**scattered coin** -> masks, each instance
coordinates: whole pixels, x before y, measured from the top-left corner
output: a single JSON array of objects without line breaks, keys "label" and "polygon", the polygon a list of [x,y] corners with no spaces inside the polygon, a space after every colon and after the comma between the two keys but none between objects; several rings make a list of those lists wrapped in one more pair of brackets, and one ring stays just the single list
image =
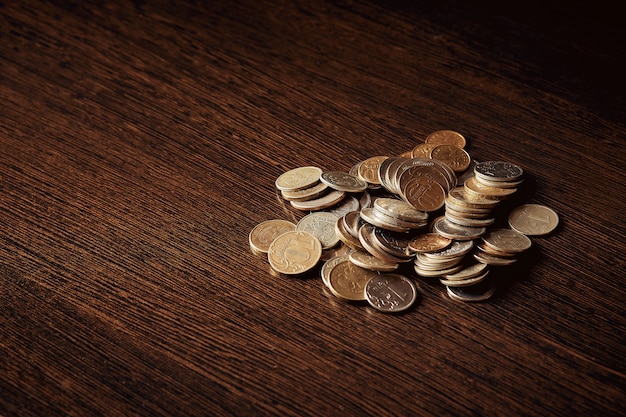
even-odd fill
[{"label": "scattered coin", "polygon": [[330,291],[336,296],[342,299],[352,301],[363,301],[366,299],[365,292],[365,286],[370,279],[378,275],[377,272],[362,268],[347,260],[336,264],[329,272],[329,277],[328,281]]},{"label": "scattered coin", "polygon": [[315,267],[321,258],[322,248],[320,241],[310,233],[302,231],[290,231],[279,235],[270,245],[268,252],[268,259],[271,267],[276,271],[282,274],[293,275],[301,274]]},{"label": "scattered coin", "polygon": [[464,148],[466,144],[466,140],[463,135],[457,132],[450,130],[440,130],[432,133],[426,137],[425,142],[426,144],[437,145],[450,145],[455,146],[459,148]]},{"label": "scattered coin", "polygon": [[314,212],[305,216],[297,223],[296,230],[308,232],[317,237],[321,244],[323,249],[328,249],[334,247],[340,241],[335,230],[335,224],[338,218],[333,214],[325,212]]},{"label": "scattered coin", "polygon": [[322,173],[321,168],[310,166],[306,166],[293,169],[286,172],[279,176],[276,180],[275,185],[278,190],[285,191],[295,191],[307,188],[312,186],[318,182]]},{"label": "scattered coin", "polygon": [[361,192],[367,189],[368,183],[353,174],[339,171],[329,171],[321,173],[320,180],[328,186],[336,190],[344,192]]},{"label": "scattered coin", "polygon": [[284,233],[289,231],[293,231],[296,229],[296,225],[292,222],[280,219],[271,219],[258,224],[252,229],[249,235],[249,241],[250,247],[253,253],[257,254],[266,255],[271,244],[275,238]]},{"label": "scattered coin", "polygon": [[558,226],[559,218],[555,211],[545,206],[536,204],[525,204],[512,210],[508,219],[509,226],[513,229],[527,236],[537,236],[549,234]]},{"label": "scattered coin", "polygon": [[411,307],[414,303],[417,297],[417,291],[415,286],[412,281],[403,275],[395,274],[382,274],[371,278],[367,283],[365,287],[365,297],[369,304],[374,308],[382,312],[393,313],[404,311]]}]

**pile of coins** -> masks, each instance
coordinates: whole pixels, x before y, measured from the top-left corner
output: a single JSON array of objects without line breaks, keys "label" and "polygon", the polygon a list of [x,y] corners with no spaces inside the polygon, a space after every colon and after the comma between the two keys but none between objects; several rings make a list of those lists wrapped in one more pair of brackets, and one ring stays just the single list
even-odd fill
[{"label": "pile of coins", "polygon": [[508,227],[494,227],[497,207],[516,193],[523,180],[523,169],[516,164],[502,161],[475,162],[465,150],[466,140],[459,132],[444,130],[432,133],[419,145],[399,156],[375,156],[357,163],[348,172],[323,170],[312,165],[296,168],[280,174],[275,183],[281,198],[299,212],[308,212],[296,223],[281,219],[268,220],[255,226],[249,234],[249,243],[253,253],[267,257],[272,271],[277,275],[298,276],[319,272],[325,287],[334,297],[353,302],[366,301],[375,309],[385,312],[399,312],[410,308],[419,295],[414,280],[437,280],[444,285],[451,299],[462,301],[485,301],[495,293],[495,280],[490,278],[490,268],[511,265],[533,244],[528,236],[547,235],[556,228],[559,220],[555,212],[543,205],[527,204],[515,208],[508,215]]}]

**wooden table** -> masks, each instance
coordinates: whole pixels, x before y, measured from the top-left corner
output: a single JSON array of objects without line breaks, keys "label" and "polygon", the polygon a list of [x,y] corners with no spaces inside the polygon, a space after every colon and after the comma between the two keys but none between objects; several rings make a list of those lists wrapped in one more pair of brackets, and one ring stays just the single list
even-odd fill
[{"label": "wooden table", "polygon": [[[375,416],[458,415],[593,416],[626,415],[624,205],[625,128],[623,34],[619,15],[594,3],[565,9],[550,1],[506,6],[493,2],[444,1],[436,6],[378,1],[102,2],[8,1],[0,6],[0,416],[183,416],[188,415]],[[383,314],[363,303],[346,303],[327,293],[319,275],[306,278],[271,275],[267,259],[251,254],[247,234],[262,220],[298,218],[275,193],[274,180],[288,169],[306,165],[345,171],[368,156],[406,153],[440,128],[461,132],[475,161],[504,160],[523,166],[529,186],[523,202],[545,204],[560,214],[560,227],[550,236],[534,237],[530,255],[501,275],[497,295],[483,304],[452,301],[440,282],[410,275],[421,293],[417,305],[402,315]]]}]

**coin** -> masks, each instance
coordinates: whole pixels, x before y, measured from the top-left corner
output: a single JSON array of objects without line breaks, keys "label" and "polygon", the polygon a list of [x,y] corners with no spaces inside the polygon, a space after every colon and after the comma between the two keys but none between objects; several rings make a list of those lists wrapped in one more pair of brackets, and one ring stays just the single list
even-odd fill
[{"label": "coin", "polygon": [[447,287],[447,292],[451,299],[458,301],[471,302],[478,302],[485,301],[492,297],[496,288],[492,280],[485,280],[476,285],[465,287]]},{"label": "coin", "polygon": [[347,212],[358,211],[360,208],[360,204],[358,199],[353,196],[345,196],[340,202],[335,205],[329,207],[324,210],[331,213],[339,217],[343,217]]},{"label": "coin", "polygon": [[558,226],[559,218],[555,211],[543,205],[535,204],[525,204],[513,209],[509,215],[508,222],[511,228],[528,236],[537,236],[549,234]]},{"label": "coin", "polygon": [[485,161],[477,164],[474,170],[477,177],[481,177],[488,181],[515,181],[522,177],[523,173],[523,169],[519,166],[510,162],[498,161]]},{"label": "coin", "polygon": [[329,288],[332,293],[339,298],[351,301],[362,301],[366,299],[365,292],[365,286],[370,279],[378,275],[377,272],[362,268],[347,260],[336,264],[329,272]]},{"label": "coin", "polygon": [[411,230],[409,227],[403,226],[398,225],[389,221],[390,218],[383,218],[377,214],[376,210],[372,207],[373,208],[365,208],[361,209],[360,213],[360,217],[366,222],[372,225],[389,230],[400,232],[408,232]]},{"label": "coin", "polygon": [[446,193],[440,184],[428,178],[422,177],[418,177],[407,183],[405,188],[402,192],[401,196],[405,201],[418,210],[427,212],[434,211],[442,207],[445,201]]},{"label": "coin", "polygon": [[423,144],[419,144],[412,149],[411,153],[411,157],[414,158],[420,158],[429,159],[432,151],[435,147],[439,145],[440,144],[435,144],[421,143]]},{"label": "coin", "polygon": [[452,242],[452,239],[444,237],[437,233],[425,233],[414,238],[408,242],[407,247],[409,251],[416,253],[434,252],[442,250],[449,246]]},{"label": "coin", "polygon": [[518,190],[515,188],[506,188],[490,187],[481,185],[477,182],[475,176],[465,181],[464,185],[464,189],[467,194],[477,197],[483,197],[500,199],[500,200],[508,197],[516,192]]},{"label": "coin", "polygon": [[496,250],[511,253],[520,253],[530,248],[532,243],[530,239],[525,235],[514,230],[501,228],[491,230],[486,234],[482,238],[486,245]]},{"label": "coin", "polygon": [[320,182],[319,182],[308,188],[300,189],[295,191],[285,190],[281,190],[281,194],[284,199],[290,201],[304,201],[314,199],[326,193],[328,186]]},{"label": "coin", "polygon": [[477,263],[466,267],[454,274],[449,274],[445,276],[446,280],[454,281],[459,280],[464,280],[472,278],[482,274],[488,269],[488,265],[481,263]]},{"label": "coin", "polygon": [[464,171],[470,166],[471,158],[467,152],[463,149],[453,145],[441,145],[434,148],[431,152],[430,157],[443,162],[451,168],[456,174]]},{"label": "coin", "polygon": [[389,157],[387,156],[374,156],[362,161],[358,168],[358,176],[362,179],[371,184],[381,184],[379,173],[379,168],[382,163]]},{"label": "coin", "polygon": [[451,280],[440,278],[440,283],[446,286],[451,287],[465,287],[477,284],[485,279],[489,273],[489,271],[487,271],[477,276],[460,280]]},{"label": "coin", "polygon": [[342,242],[347,246],[352,249],[357,250],[364,250],[358,238],[353,236],[345,229],[344,222],[344,218],[338,218],[335,224],[335,230],[337,235]]},{"label": "coin", "polygon": [[322,172],[320,168],[312,166],[304,166],[306,167],[301,167],[290,170],[280,175],[275,181],[275,185],[278,190],[285,191],[295,191],[310,187],[317,183],[320,179]]},{"label": "coin", "polygon": [[333,247],[340,241],[335,230],[335,224],[338,218],[333,214],[325,212],[313,212],[303,217],[296,225],[296,230],[308,232],[317,237],[322,245],[322,249],[328,249]]},{"label": "coin", "polygon": [[316,266],[320,259],[322,252],[322,246],[319,240],[315,236],[310,233],[302,231],[290,231],[282,234],[272,241],[268,250],[268,259],[271,267],[276,271],[283,274],[292,275],[304,273]]},{"label": "coin", "polygon": [[410,237],[403,233],[396,233],[380,228],[374,228],[373,239],[376,245],[377,246],[391,255],[395,257],[409,260],[413,255],[407,253],[407,249]]},{"label": "coin", "polygon": [[466,145],[466,140],[463,135],[457,132],[450,130],[440,130],[434,132],[427,136],[425,140],[425,144],[442,145],[450,145],[455,146],[459,148],[464,148]]},{"label": "coin", "polygon": [[367,252],[357,251],[353,251],[349,256],[350,261],[356,265],[363,268],[374,271],[383,272],[390,272],[395,270],[399,267],[398,263],[395,263],[384,261],[374,256]]},{"label": "coin", "polygon": [[328,288],[330,287],[329,278],[330,280],[330,271],[338,264],[342,262],[349,261],[349,254],[344,254],[346,255],[335,256],[325,262],[324,263],[321,268],[320,273],[324,285]]},{"label": "coin", "polygon": [[382,213],[399,219],[416,223],[426,221],[428,217],[427,213],[416,209],[405,201],[393,198],[379,198],[374,201],[374,208]]},{"label": "coin", "polygon": [[465,191],[464,187],[456,187],[448,192],[447,200],[448,200],[456,205],[465,207],[474,208],[487,208],[491,209],[496,207],[500,202],[498,199],[493,198],[489,198],[485,196],[474,196],[468,195]]},{"label": "coin", "polygon": [[459,257],[463,256],[472,250],[474,246],[473,240],[463,241],[456,240],[452,242],[450,246],[442,250],[435,252],[426,252],[422,254],[429,258],[440,258]]},{"label": "coin", "polygon": [[352,236],[358,239],[358,232],[361,226],[366,222],[362,219],[360,215],[360,211],[352,211],[347,213],[342,217],[344,229]]},{"label": "coin", "polygon": [[461,240],[471,240],[476,239],[486,232],[486,227],[473,227],[463,226],[452,223],[445,217],[443,217],[434,224],[435,231],[441,235],[450,239]]},{"label": "coin", "polygon": [[403,275],[395,274],[383,274],[371,278],[367,283],[365,287],[365,296],[369,304],[378,311],[393,313],[404,311],[411,307],[414,303],[417,297],[417,291],[415,286],[412,281]]},{"label": "coin", "polygon": [[468,227],[486,227],[491,225],[495,222],[495,218],[474,218],[469,216],[457,215],[451,210],[446,210],[445,215],[446,220],[457,225]]},{"label": "coin", "polygon": [[265,254],[268,252],[270,245],[275,238],[286,232],[296,230],[296,225],[289,221],[278,219],[273,219],[271,220],[267,220],[256,225],[251,231],[249,235],[249,243],[252,251],[256,254]]},{"label": "coin", "polygon": [[473,254],[474,259],[481,263],[489,265],[500,266],[507,266],[512,264],[516,262],[518,258],[508,258],[491,255],[485,252],[480,252],[480,251]]},{"label": "coin", "polygon": [[350,192],[360,192],[367,189],[368,183],[355,175],[340,171],[329,171],[321,173],[320,180],[331,188],[339,191]]},{"label": "coin", "polygon": [[404,256],[401,257],[393,255],[379,245],[375,237],[376,227],[370,224],[365,224],[359,231],[359,241],[364,249],[372,255],[384,261],[391,263],[402,263],[406,262],[411,259]]},{"label": "coin", "polygon": [[302,201],[290,201],[290,204],[296,209],[305,211],[310,210],[310,211],[321,210],[332,206],[338,203],[344,199],[346,192],[334,190],[318,198],[312,200]]}]

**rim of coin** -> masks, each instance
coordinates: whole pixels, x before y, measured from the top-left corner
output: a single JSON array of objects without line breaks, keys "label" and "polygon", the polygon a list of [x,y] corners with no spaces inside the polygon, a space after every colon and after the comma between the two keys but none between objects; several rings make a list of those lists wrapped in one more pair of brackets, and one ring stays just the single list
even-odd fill
[{"label": "rim of coin", "polygon": [[397,274],[381,274],[370,279],[367,283],[364,291],[366,299],[370,306],[379,311],[389,313],[398,313],[406,310],[413,306],[417,298],[417,290],[415,284],[408,278],[403,275]]},{"label": "rim of coin", "polygon": [[485,227],[471,227],[459,225],[452,223],[444,216],[434,223],[434,230],[438,233],[445,237],[456,240],[473,240],[478,238],[487,232]]},{"label": "rim of coin", "polygon": [[328,185],[318,182],[312,186],[302,189],[294,191],[285,190],[281,190],[281,195],[285,200],[292,201],[302,201],[311,200],[316,198],[326,193],[328,189]]},{"label": "rim of coin", "polygon": [[366,224],[359,229],[359,241],[362,247],[370,254],[384,261],[391,263],[404,263],[410,261],[410,258],[394,256],[378,245],[374,235],[376,228],[377,227],[370,224]]},{"label": "rim of coin", "polygon": [[341,171],[325,171],[320,176],[320,181],[324,183],[334,190],[346,192],[361,192],[366,190],[368,186],[368,183],[360,178],[356,175]]},{"label": "rim of coin", "polygon": [[493,255],[489,254],[485,252],[479,252],[481,251],[473,253],[473,258],[477,261],[488,265],[499,266],[508,266],[513,264],[517,262],[517,258],[506,258]]},{"label": "rim of coin", "polygon": [[536,204],[524,204],[513,209],[508,216],[508,225],[514,230],[528,236],[541,236],[549,234],[557,228],[560,220],[558,214],[552,209],[544,205]]},{"label": "rim of coin", "polygon": [[368,252],[355,251],[349,254],[350,261],[362,268],[374,271],[381,272],[391,272],[399,268],[399,263],[394,263],[388,262],[374,256]]},{"label": "rim of coin", "polygon": [[444,249],[451,245],[453,240],[445,237],[437,233],[426,233],[419,235],[410,240],[407,246],[407,249],[414,253],[436,252]]},{"label": "rim of coin", "polygon": [[275,187],[281,191],[295,191],[307,188],[312,186],[318,182],[323,171],[321,168],[314,166],[305,166],[292,169],[281,174],[275,181]]},{"label": "rim of coin", "polygon": [[345,229],[344,220],[343,218],[338,218],[335,224],[335,229],[337,234],[339,238],[344,244],[352,249],[357,250],[364,250],[358,238],[353,236]]},{"label": "rim of coin", "polygon": [[452,281],[469,279],[479,275],[485,272],[485,270],[488,270],[488,265],[483,263],[474,263],[473,265],[467,266],[461,270],[456,273],[446,275],[444,279]]},{"label": "rim of coin", "polygon": [[383,198],[378,198],[374,201],[373,206],[375,208],[380,212],[387,215],[401,220],[418,223],[420,222],[427,221],[428,217],[428,213],[418,210],[409,204],[402,200],[394,198],[382,197]]},{"label": "rim of coin", "polygon": [[422,277],[431,278],[440,277],[457,272],[462,268],[462,265],[459,265],[443,269],[437,270],[424,269],[419,266],[415,265],[414,270],[416,274]]},{"label": "rim of coin", "polygon": [[332,268],[337,264],[341,262],[348,261],[350,253],[343,255],[335,256],[324,262],[320,270],[320,274],[323,282],[326,287],[330,289],[329,278],[329,273]]},{"label": "rim of coin", "polygon": [[524,171],[520,166],[510,162],[502,161],[485,161],[477,164],[474,169],[475,176],[486,179],[488,181],[514,181],[522,178]]},{"label": "rim of coin", "polygon": [[360,215],[363,220],[368,223],[375,226],[393,231],[400,232],[409,232],[411,229],[405,226],[400,226],[396,224],[389,223],[386,218],[382,218],[382,217],[378,215],[374,207],[367,208],[360,209]]},{"label": "rim of coin", "polygon": [[463,256],[470,252],[475,246],[473,240],[468,240],[464,241],[458,240],[453,240],[452,244],[446,248],[442,250],[434,252],[426,252],[422,254],[425,256],[431,258],[437,258],[456,257]]},{"label": "rim of coin", "polygon": [[249,234],[249,243],[252,251],[256,254],[266,255],[273,240],[280,235],[288,231],[294,231],[296,228],[296,224],[292,222],[282,219],[271,219],[262,222],[253,227],[253,228]]},{"label": "rim of coin", "polygon": [[318,238],[308,232],[295,230],[283,233],[273,240],[268,250],[268,260],[272,269],[282,274],[289,275],[298,275],[308,271],[315,267],[319,262],[322,252],[322,246]]},{"label": "rim of coin", "polygon": [[381,165],[385,160],[389,158],[388,156],[378,155],[366,159],[361,162],[358,167],[356,171],[359,178],[365,181],[370,184],[380,185],[381,183],[379,173],[379,169]]},{"label": "rim of coin", "polygon": [[502,200],[512,195],[517,192],[517,188],[506,188],[490,187],[481,185],[476,181],[476,177],[471,177],[464,182],[464,190],[470,195],[476,196],[477,195],[494,198]]}]

